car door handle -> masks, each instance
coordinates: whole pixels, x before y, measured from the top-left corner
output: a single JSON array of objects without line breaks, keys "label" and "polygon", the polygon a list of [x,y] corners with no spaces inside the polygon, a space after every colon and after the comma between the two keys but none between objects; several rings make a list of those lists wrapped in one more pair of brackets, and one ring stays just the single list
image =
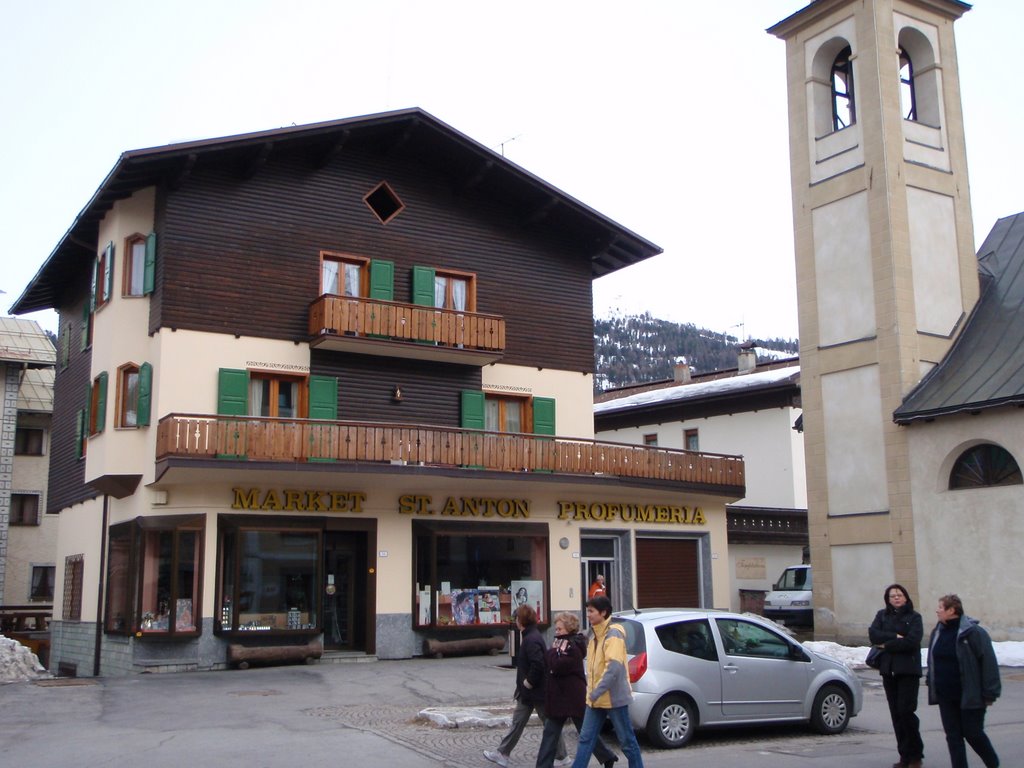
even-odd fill
[{"label": "car door handle", "polygon": [[726,664],[722,665],[722,669],[733,673],[737,672],[739,668],[736,664]]}]

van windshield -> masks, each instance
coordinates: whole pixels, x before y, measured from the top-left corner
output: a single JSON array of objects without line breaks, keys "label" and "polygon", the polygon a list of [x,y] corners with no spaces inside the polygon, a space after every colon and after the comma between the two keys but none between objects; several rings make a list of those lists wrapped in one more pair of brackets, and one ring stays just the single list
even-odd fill
[{"label": "van windshield", "polygon": [[812,587],[811,569],[807,568],[802,568],[798,569],[787,569],[783,574],[778,583],[777,588],[780,590],[810,590]]}]

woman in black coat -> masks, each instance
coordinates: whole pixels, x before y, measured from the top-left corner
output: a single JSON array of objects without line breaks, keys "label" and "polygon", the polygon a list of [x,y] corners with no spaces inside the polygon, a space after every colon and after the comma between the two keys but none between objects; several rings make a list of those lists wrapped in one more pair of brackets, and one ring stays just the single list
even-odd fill
[{"label": "woman in black coat", "polygon": [[886,695],[897,743],[900,760],[893,764],[893,768],[920,768],[923,757],[923,743],[921,738],[919,720],[916,714],[922,670],[921,661],[921,645],[923,637],[923,623],[921,615],[915,611],[908,592],[902,585],[893,584],[886,588],[883,598],[886,606],[877,613],[869,629],[870,643],[882,651],[878,666]]},{"label": "woman in black coat", "polygon": [[[545,688],[545,723],[535,768],[552,768],[557,746],[565,721],[571,719],[579,732],[581,728],[585,709],[586,683],[584,660],[587,644],[586,639],[579,631],[579,619],[574,613],[562,612],[555,617],[555,638],[546,653],[547,678]],[[618,758],[599,738],[594,750],[594,755],[605,768],[611,768]]]}]

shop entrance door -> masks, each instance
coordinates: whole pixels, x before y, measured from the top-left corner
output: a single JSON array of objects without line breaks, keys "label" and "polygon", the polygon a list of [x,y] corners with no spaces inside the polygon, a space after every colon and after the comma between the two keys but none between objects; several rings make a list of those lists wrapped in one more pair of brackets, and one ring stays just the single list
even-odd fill
[{"label": "shop entrance door", "polygon": [[608,597],[616,608],[620,605],[617,601],[619,593],[618,582],[618,570],[616,564],[616,550],[617,540],[612,537],[582,537],[581,542],[581,575],[580,600],[583,624],[587,626],[585,607],[590,587],[601,574],[604,578]]},{"label": "shop entrance door", "polygon": [[367,632],[367,533],[360,531],[327,531],[324,535],[324,650],[342,650],[365,651]]}]

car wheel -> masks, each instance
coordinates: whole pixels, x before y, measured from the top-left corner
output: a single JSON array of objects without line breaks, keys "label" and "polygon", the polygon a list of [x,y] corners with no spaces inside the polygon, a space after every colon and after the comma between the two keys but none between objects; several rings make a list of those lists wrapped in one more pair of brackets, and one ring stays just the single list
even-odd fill
[{"label": "car wheel", "polygon": [[829,735],[841,733],[848,725],[852,708],[852,702],[849,693],[839,686],[833,685],[826,685],[817,694],[815,698],[811,716],[811,726],[820,733]]},{"label": "car wheel", "polygon": [[652,711],[648,721],[647,734],[653,744],[661,748],[678,748],[684,746],[691,740],[697,725],[697,718],[693,705],[686,699],[680,696],[670,696],[659,701]]}]

